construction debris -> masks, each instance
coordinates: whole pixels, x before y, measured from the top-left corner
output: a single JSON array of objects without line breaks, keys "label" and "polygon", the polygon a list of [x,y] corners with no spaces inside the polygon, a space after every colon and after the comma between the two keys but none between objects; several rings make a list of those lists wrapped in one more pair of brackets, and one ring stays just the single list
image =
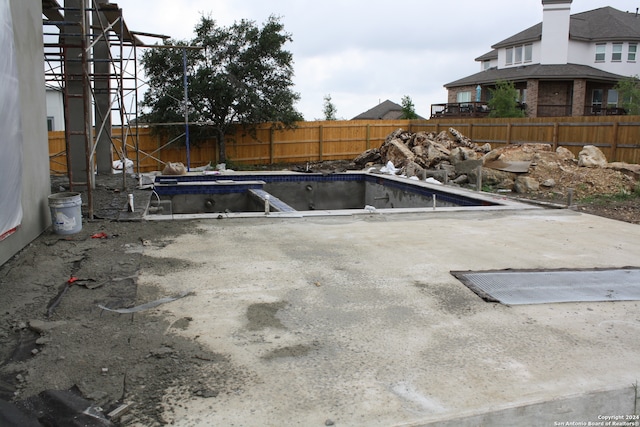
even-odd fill
[{"label": "construction debris", "polygon": [[193,294],[194,293],[190,291],[186,291],[174,296],[166,297],[137,306],[131,308],[113,309],[107,307],[103,305],[98,304],[98,307],[104,310],[121,314],[129,314],[147,310],[154,308],[160,305],[180,299]]},{"label": "construction debris", "polygon": [[617,162],[609,163],[601,150],[592,145],[583,146],[577,158],[573,151],[559,146],[554,152],[550,144],[538,143],[513,144],[493,149],[490,144],[478,145],[453,127],[438,134],[431,132],[411,133],[400,128],[389,134],[380,148],[367,150],[354,159],[356,167],[425,180],[431,178],[448,184],[474,187],[478,181],[478,172],[482,173],[480,181],[484,187],[534,196],[543,192],[546,198],[550,195],[564,198],[570,192],[579,198],[599,194],[615,194],[626,191],[633,192],[640,177],[640,165]]}]

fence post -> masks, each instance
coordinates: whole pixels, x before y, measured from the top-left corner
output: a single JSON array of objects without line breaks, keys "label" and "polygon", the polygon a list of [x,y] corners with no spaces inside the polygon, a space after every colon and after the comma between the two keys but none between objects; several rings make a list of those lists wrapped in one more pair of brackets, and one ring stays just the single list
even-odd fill
[{"label": "fence post", "polygon": [[439,133],[439,125],[440,125],[438,121],[435,126],[435,132],[437,136]]},{"label": "fence post", "polygon": [[615,162],[616,161],[617,153],[617,149],[619,133],[619,122],[615,121],[613,125],[613,134],[611,150],[611,162]]},{"label": "fence post", "polygon": [[471,142],[473,142],[473,130],[474,126],[473,123],[469,123],[468,137]]},{"label": "fence post", "polygon": [[555,152],[556,151],[558,147],[559,131],[559,122],[555,122],[554,125],[553,129],[552,142],[553,151]]},{"label": "fence post", "polygon": [[272,166],[275,162],[275,150],[274,135],[275,131],[273,127],[271,127],[270,130],[269,138],[270,150],[270,163]]},{"label": "fence post", "polygon": [[366,127],[366,150],[370,149],[370,124],[368,123]]},{"label": "fence post", "polygon": [[512,126],[510,122],[508,123],[507,124],[507,129],[506,144],[509,145],[511,144],[511,132]]},{"label": "fence post", "polygon": [[319,128],[319,161],[323,161],[323,125],[320,125]]}]

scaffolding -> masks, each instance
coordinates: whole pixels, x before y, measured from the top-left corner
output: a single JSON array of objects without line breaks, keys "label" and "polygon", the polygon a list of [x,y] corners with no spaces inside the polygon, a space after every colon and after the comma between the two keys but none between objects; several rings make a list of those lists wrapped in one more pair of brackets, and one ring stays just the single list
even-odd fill
[{"label": "scaffolding", "polygon": [[[112,157],[117,156],[122,163],[123,190],[126,186],[127,166],[130,153],[135,155],[135,163],[139,176],[140,152],[138,145],[138,92],[139,86],[137,58],[137,49],[145,46],[137,35],[166,39],[168,36],[131,32],[123,19],[122,9],[106,0],[63,0],[62,6],[57,0],[42,0],[45,74],[46,84],[60,89],[63,95],[66,161],[70,192],[82,189],[87,191],[88,217],[94,219],[92,191],[95,187],[95,173],[112,173]],[[120,135],[112,135],[113,118],[119,121]],[[64,153],[53,153],[52,158],[61,157]]]}]

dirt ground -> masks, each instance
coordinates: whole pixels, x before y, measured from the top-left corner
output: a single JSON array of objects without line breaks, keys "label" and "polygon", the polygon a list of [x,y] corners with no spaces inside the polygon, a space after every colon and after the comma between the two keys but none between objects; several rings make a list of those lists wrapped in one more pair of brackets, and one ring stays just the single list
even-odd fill
[{"label": "dirt ground", "polygon": [[[143,255],[143,249],[166,246],[176,236],[194,231],[192,222],[120,222],[114,220],[125,205],[127,193],[149,191],[135,189],[137,182],[129,179],[124,190],[121,176],[98,177],[94,193],[95,220],[83,220],[82,232],[68,236],[58,235],[48,230],[0,268],[0,314],[0,401],[14,402],[22,410],[37,407],[32,399],[46,390],[70,390],[107,414],[123,404],[129,405],[123,415],[109,422],[92,418],[87,425],[130,425],[161,426],[171,421],[163,418],[163,408],[173,411],[173,402],[161,400],[167,389],[178,388],[195,399],[239,391],[251,379],[249,374],[236,366],[227,355],[204,348],[196,341],[186,340],[174,332],[187,328],[191,319],[186,317],[170,323],[164,318],[162,308],[122,314],[100,308],[127,309],[168,297],[158,289],[137,286],[137,276],[146,269],[158,274],[190,269],[189,263],[182,260],[160,261]],[[589,194],[582,190],[577,195],[574,209],[619,220],[640,224],[640,198],[604,204],[579,202]],[[537,199],[560,203],[565,197],[561,189],[569,185],[578,188],[579,182],[568,182],[555,186],[554,191],[530,196]],[[348,161],[310,165],[313,170],[330,172],[349,168]],[[613,175],[582,177],[580,183],[593,182],[592,188],[611,183]],[[65,190],[66,177],[52,177],[52,193]],[[257,310],[252,322],[272,322],[274,317]],[[59,419],[47,425],[69,425]],[[559,174],[556,179],[559,184],[563,180]],[[615,175],[622,182],[627,178]]]},{"label": "dirt ground", "polygon": [[[16,402],[21,409],[38,406],[29,400],[45,390],[71,390],[108,413],[124,403],[130,404],[128,411],[112,424],[154,426],[167,424],[161,415],[162,396],[168,388],[179,387],[195,397],[209,397],[232,392],[242,386],[246,374],[236,368],[226,356],[203,348],[197,342],[185,340],[172,332],[187,327],[191,319],[186,317],[170,324],[162,317],[162,308],[125,314],[103,310],[100,306],[114,309],[129,308],[169,296],[146,286],[142,289],[135,284],[140,271],[150,270],[159,273],[189,268],[189,263],[179,260],[159,262],[142,254],[144,247],[164,247],[174,236],[192,232],[188,222],[113,222],[114,215],[125,206],[127,191],[121,191],[121,178],[109,177],[98,180],[94,203],[96,220],[84,220],[80,233],[66,236],[47,231],[0,268],[0,286],[3,296],[0,300],[0,400]],[[52,191],[59,191],[65,179],[52,178]],[[57,414],[55,423],[45,425],[71,426]],[[91,419],[87,425],[107,425]],[[78,278],[73,284],[68,282],[71,277]],[[164,402],[171,412],[171,402]]]}]

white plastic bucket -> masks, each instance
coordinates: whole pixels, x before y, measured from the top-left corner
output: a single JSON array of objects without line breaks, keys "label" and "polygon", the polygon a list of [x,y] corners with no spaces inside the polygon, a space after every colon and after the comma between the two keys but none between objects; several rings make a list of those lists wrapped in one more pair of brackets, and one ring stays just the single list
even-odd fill
[{"label": "white plastic bucket", "polygon": [[73,234],[82,230],[82,219],[81,206],[82,202],[80,193],[72,192],[63,192],[50,195],[48,199],[51,214],[53,229],[56,234]]}]

